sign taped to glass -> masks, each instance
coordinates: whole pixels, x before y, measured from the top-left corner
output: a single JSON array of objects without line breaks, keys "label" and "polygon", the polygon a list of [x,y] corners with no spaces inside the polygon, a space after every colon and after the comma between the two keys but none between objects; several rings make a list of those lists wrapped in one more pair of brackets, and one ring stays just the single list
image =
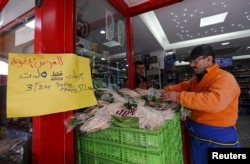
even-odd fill
[{"label": "sign taped to glass", "polygon": [[73,110],[96,105],[97,103],[94,93],[93,85],[90,70],[90,62],[88,58],[81,57],[74,54],[22,54],[10,53],[8,62],[9,64],[8,68],[7,91],[7,118],[20,117],[27,117],[43,115]]}]

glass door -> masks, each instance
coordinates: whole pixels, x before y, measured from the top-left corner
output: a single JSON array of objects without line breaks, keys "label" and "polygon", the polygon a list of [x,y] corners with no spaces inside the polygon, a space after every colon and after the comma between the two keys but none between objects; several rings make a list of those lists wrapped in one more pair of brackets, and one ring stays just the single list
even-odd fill
[{"label": "glass door", "polygon": [[80,56],[86,57],[90,59],[91,75],[92,73],[93,80],[101,83],[105,86],[116,85],[119,87],[123,86],[124,81],[127,77],[126,36],[125,21],[125,17],[118,12],[110,3],[109,1],[105,0],[101,1],[97,0],[77,0],[77,11],[76,9],[77,21],[76,26],[77,30],[76,35],[76,53]]}]

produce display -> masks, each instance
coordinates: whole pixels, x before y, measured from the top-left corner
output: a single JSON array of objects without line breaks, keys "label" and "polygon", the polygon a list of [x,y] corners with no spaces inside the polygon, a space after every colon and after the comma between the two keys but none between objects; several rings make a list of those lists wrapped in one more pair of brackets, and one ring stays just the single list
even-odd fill
[{"label": "produce display", "polygon": [[173,102],[161,102],[160,98],[161,90],[151,88],[147,90],[137,88],[133,90],[126,88],[118,89],[114,87],[108,87],[104,88],[97,88],[95,91],[95,95],[99,104],[85,109],[81,112],[76,113],[69,118],[65,120],[65,125],[67,126],[67,130],[69,131],[77,127],[79,127],[80,132],[85,133],[93,132],[105,129],[111,126],[125,127],[145,129],[152,130],[156,130],[160,128],[167,120],[173,119],[175,112],[180,109],[180,104]]}]

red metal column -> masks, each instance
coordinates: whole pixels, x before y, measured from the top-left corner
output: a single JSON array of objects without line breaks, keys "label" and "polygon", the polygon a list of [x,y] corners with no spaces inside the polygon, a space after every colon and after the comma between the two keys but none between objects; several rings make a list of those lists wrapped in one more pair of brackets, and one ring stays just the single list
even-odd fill
[{"label": "red metal column", "polygon": [[[75,5],[74,4],[75,0],[43,0],[41,6],[36,8],[35,11],[36,28],[35,29],[35,38],[34,45],[35,43],[34,53],[68,53],[73,52],[74,48],[74,34],[73,30]],[[74,163],[75,158],[74,145],[74,138],[73,133],[66,133],[66,129],[64,125],[64,121],[68,116],[72,115],[72,111],[36,117],[33,118],[32,152],[32,164],[69,164]],[[47,102],[44,102],[45,107]],[[34,105],[34,111],[36,108]]]},{"label": "red metal column", "polygon": [[135,71],[134,60],[135,62],[134,55],[134,45],[133,30],[132,21],[132,17],[127,17],[126,20],[126,33],[127,49],[127,55],[128,71],[129,87],[130,89],[134,89],[135,87]]},{"label": "red metal column", "polygon": [[8,0],[1,0],[0,3],[0,13],[2,10],[8,2]]}]

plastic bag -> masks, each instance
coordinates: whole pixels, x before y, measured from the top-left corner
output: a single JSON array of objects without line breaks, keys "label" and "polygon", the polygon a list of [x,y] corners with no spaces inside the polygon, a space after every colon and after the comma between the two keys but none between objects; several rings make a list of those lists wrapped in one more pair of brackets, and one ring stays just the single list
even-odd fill
[{"label": "plastic bag", "polygon": [[67,129],[67,132],[69,132],[77,126],[83,123],[88,119],[94,115],[95,115],[95,114],[99,109],[100,111],[100,106],[96,105],[98,106],[93,106],[86,109],[84,112],[80,113],[76,113],[64,120],[64,123]]},{"label": "plastic bag", "polygon": [[27,145],[28,139],[27,137],[23,137],[21,138],[17,138],[13,139],[9,138],[1,140],[0,141],[0,146],[1,144],[0,151],[0,163],[3,164],[23,164],[25,152]]},{"label": "plastic bag", "polygon": [[181,105],[180,113],[181,115],[181,120],[183,121],[187,120],[185,119],[190,116],[191,112],[191,111],[183,107],[185,106]]},{"label": "plastic bag", "polygon": [[105,114],[106,109],[107,111],[108,105],[104,107],[97,111],[94,116],[86,120],[80,127],[80,131],[83,133],[95,132],[96,131],[105,129],[109,127],[111,123],[111,118]]}]

